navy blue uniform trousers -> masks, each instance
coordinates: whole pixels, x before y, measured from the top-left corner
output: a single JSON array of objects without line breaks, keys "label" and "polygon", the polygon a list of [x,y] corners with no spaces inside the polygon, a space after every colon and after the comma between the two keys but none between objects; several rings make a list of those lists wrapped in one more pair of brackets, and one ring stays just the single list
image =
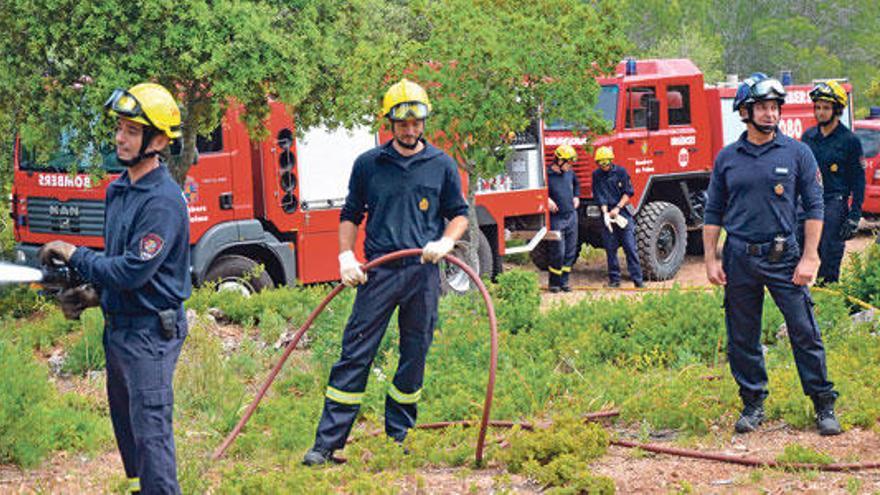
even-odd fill
[{"label": "navy blue uniform trousers", "polygon": [[841,262],[845,248],[845,241],[840,235],[842,226],[847,220],[849,212],[848,198],[841,195],[834,195],[823,198],[825,206],[823,228],[819,246],[819,253],[821,261],[818,277],[827,282],[837,282],[839,278]]},{"label": "navy blue uniform trousers", "polygon": [[398,315],[400,356],[397,371],[386,395],[385,412],[386,434],[399,442],[416,423],[418,401],[422,388],[426,356],[433,338],[433,331],[436,324],[440,285],[438,265],[430,263],[421,264],[417,257],[403,259],[397,266],[383,265],[368,272],[368,281],[358,288],[352,312],[343,334],[341,358],[332,366],[323,412],[317,429],[314,449],[325,451],[339,450],[343,448],[357,415],[374,358],[395,308],[399,308]]},{"label": "navy blue uniform trousers", "polygon": [[106,360],[107,388],[111,420],[127,476],[131,479],[139,477],[142,494],[177,494],[181,492],[177,482],[175,446],[172,427],[173,405],[172,377],[187,331],[185,316],[182,307],[178,314],[177,331],[170,340],[163,337],[159,317],[155,315],[136,316],[105,314],[105,326],[103,338]]},{"label": "navy blue uniform trousers", "polygon": [[791,280],[800,257],[797,242],[792,235],[787,241],[786,250],[778,263],[767,260],[771,243],[753,244],[728,236],[723,249],[723,266],[727,279],[724,298],[728,344],[728,357],[732,373],[739,387],[741,396],[746,403],[761,401],[767,396],[768,379],[761,344],[761,324],[765,285],[784,317],[803,391],[807,396],[825,398],[833,393],[833,383],[827,379],[825,351],[813,310],[813,303],[808,287],[794,284]]},{"label": "navy blue uniform trousers", "polygon": [[643,277],[639,261],[634,234],[634,219],[630,216],[626,216],[628,223],[626,227],[622,229],[612,223],[613,232],[609,232],[603,223],[602,234],[603,242],[606,254],[609,282],[619,282],[621,278],[621,270],[617,256],[618,248],[622,247],[626,257],[628,273],[633,282],[643,282]]},{"label": "navy blue uniform trousers", "polygon": [[567,286],[571,269],[577,257],[578,252],[578,222],[576,210],[564,213],[551,215],[551,229],[560,231],[561,239],[551,245],[551,250],[548,269],[549,273],[549,285],[557,287]]}]

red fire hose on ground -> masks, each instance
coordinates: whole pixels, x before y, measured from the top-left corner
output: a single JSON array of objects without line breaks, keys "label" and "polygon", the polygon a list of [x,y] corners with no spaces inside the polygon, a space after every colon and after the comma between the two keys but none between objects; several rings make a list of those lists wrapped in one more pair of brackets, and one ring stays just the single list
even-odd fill
[{"label": "red fire hose on ground", "polygon": [[[493,305],[487,289],[475,272],[466,264],[452,255],[446,255],[445,260],[462,269],[470,278],[481,294],[486,305],[489,320],[491,345],[489,372],[487,386],[475,455],[475,459],[478,464],[482,461],[484,443],[487,431],[494,390],[498,351],[497,324]],[[288,344],[282,356],[272,369],[260,388],[257,394],[237,424],[211,456],[215,460],[221,458],[229,447],[234,441],[255,411],[264,396],[302,337],[316,318],[320,314],[330,301],[344,289],[345,285],[340,284],[333,289],[312,312]],[[415,248],[397,251],[378,258],[362,266],[364,272],[389,261],[410,256],[420,256],[423,250]]]}]

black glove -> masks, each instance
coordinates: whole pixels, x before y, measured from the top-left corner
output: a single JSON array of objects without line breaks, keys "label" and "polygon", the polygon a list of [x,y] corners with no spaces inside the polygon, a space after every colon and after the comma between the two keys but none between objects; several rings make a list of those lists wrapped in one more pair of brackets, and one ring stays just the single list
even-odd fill
[{"label": "black glove", "polygon": [[841,239],[845,241],[854,238],[857,232],[859,223],[858,219],[849,218],[841,225],[839,235]]},{"label": "black glove", "polygon": [[81,314],[86,308],[100,305],[100,300],[98,292],[89,284],[84,284],[77,287],[66,289],[57,296],[62,311],[66,318],[72,320],[78,320]]},{"label": "black glove", "polygon": [[37,258],[43,266],[52,266],[59,263],[67,263],[74,250],[76,249],[75,246],[65,242],[56,240],[43,245],[37,253]]}]

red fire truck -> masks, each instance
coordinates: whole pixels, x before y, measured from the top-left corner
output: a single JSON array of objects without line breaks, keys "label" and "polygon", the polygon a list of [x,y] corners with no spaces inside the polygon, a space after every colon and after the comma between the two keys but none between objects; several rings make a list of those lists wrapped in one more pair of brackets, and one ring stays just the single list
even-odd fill
[{"label": "red fire truck", "polygon": [[863,205],[863,216],[868,219],[875,220],[880,216],[880,107],[872,107],[867,119],[854,121],[854,131],[861,141],[863,150],[866,160],[866,184],[865,199]]},{"label": "red fire truck", "polygon": [[[564,122],[546,122],[544,131],[545,159],[550,160],[557,145],[570,144],[578,149],[579,158],[574,168],[581,185],[581,205],[579,211],[580,242],[601,247],[601,212],[592,197],[591,175],[596,166],[592,157],[592,147],[611,146],[616,154],[616,163],[626,168],[634,182],[635,196],[630,200],[635,210],[637,244],[643,271],[648,279],[668,280],[677,273],[686,253],[702,254],[703,211],[707,197],[706,192],[714,159],[722,147],[738,138],[745,126],[731,108],[737,84],[735,78],[717,86],[704,85],[702,72],[688,59],[622,61],[614,76],[597,79],[601,86],[598,107],[612,128],[611,134],[601,136],[586,136],[572,130],[577,127]],[[804,130],[815,124],[809,92],[811,85],[787,86],[788,92],[779,128],[788,135],[799,139]],[[546,266],[546,242],[532,252],[532,260],[541,268]],[[850,125],[851,117],[847,111],[842,120]]]},{"label": "red fire truck", "polygon": [[[198,138],[199,161],[190,168],[183,187],[190,215],[192,251],[192,277],[196,284],[217,280],[220,288],[232,288],[247,292],[283,284],[325,282],[339,279],[337,258],[339,213],[347,191],[348,178],[356,156],[378,144],[379,136],[367,129],[345,130],[313,129],[297,139],[294,120],[281,104],[272,103],[268,120],[269,140],[253,142],[239,119],[240,109],[230,108],[221,124],[208,138]],[[32,154],[18,142],[14,154],[14,177],[11,214],[14,221],[18,263],[34,265],[36,252],[42,244],[55,238],[101,250],[105,186],[122,172],[110,151],[104,155],[103,165],[108,173],[106,179],[95,183],[88,169],[72,175],[73,156],[58,151],[47,163],[37,163]],[[518,135],[505,179],[482,183],[475,200],[480,229],[477,272],[484,275],[499,271],[502,255],[530,250],[546,235],[548,223],[547,200],[540,128],[536,122],[533,131]],[[442,270],[445,289],[466,290],[467,276],[451,264]],[[505,239],[528,238],[526,246],[507,247]],[[462,257],[468,239],[458,245],[454,254]]]}]

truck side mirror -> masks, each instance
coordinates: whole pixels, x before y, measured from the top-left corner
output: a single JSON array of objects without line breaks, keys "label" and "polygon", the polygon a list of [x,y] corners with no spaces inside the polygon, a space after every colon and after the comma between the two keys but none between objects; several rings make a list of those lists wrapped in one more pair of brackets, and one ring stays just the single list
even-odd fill
[{"label": "truck side mirror", "polygon": [[660,113],[660,103],[658,99],[654,98],[649,98],[647,102],[647,127],[649,131],[655,131],[659,129]]}]

